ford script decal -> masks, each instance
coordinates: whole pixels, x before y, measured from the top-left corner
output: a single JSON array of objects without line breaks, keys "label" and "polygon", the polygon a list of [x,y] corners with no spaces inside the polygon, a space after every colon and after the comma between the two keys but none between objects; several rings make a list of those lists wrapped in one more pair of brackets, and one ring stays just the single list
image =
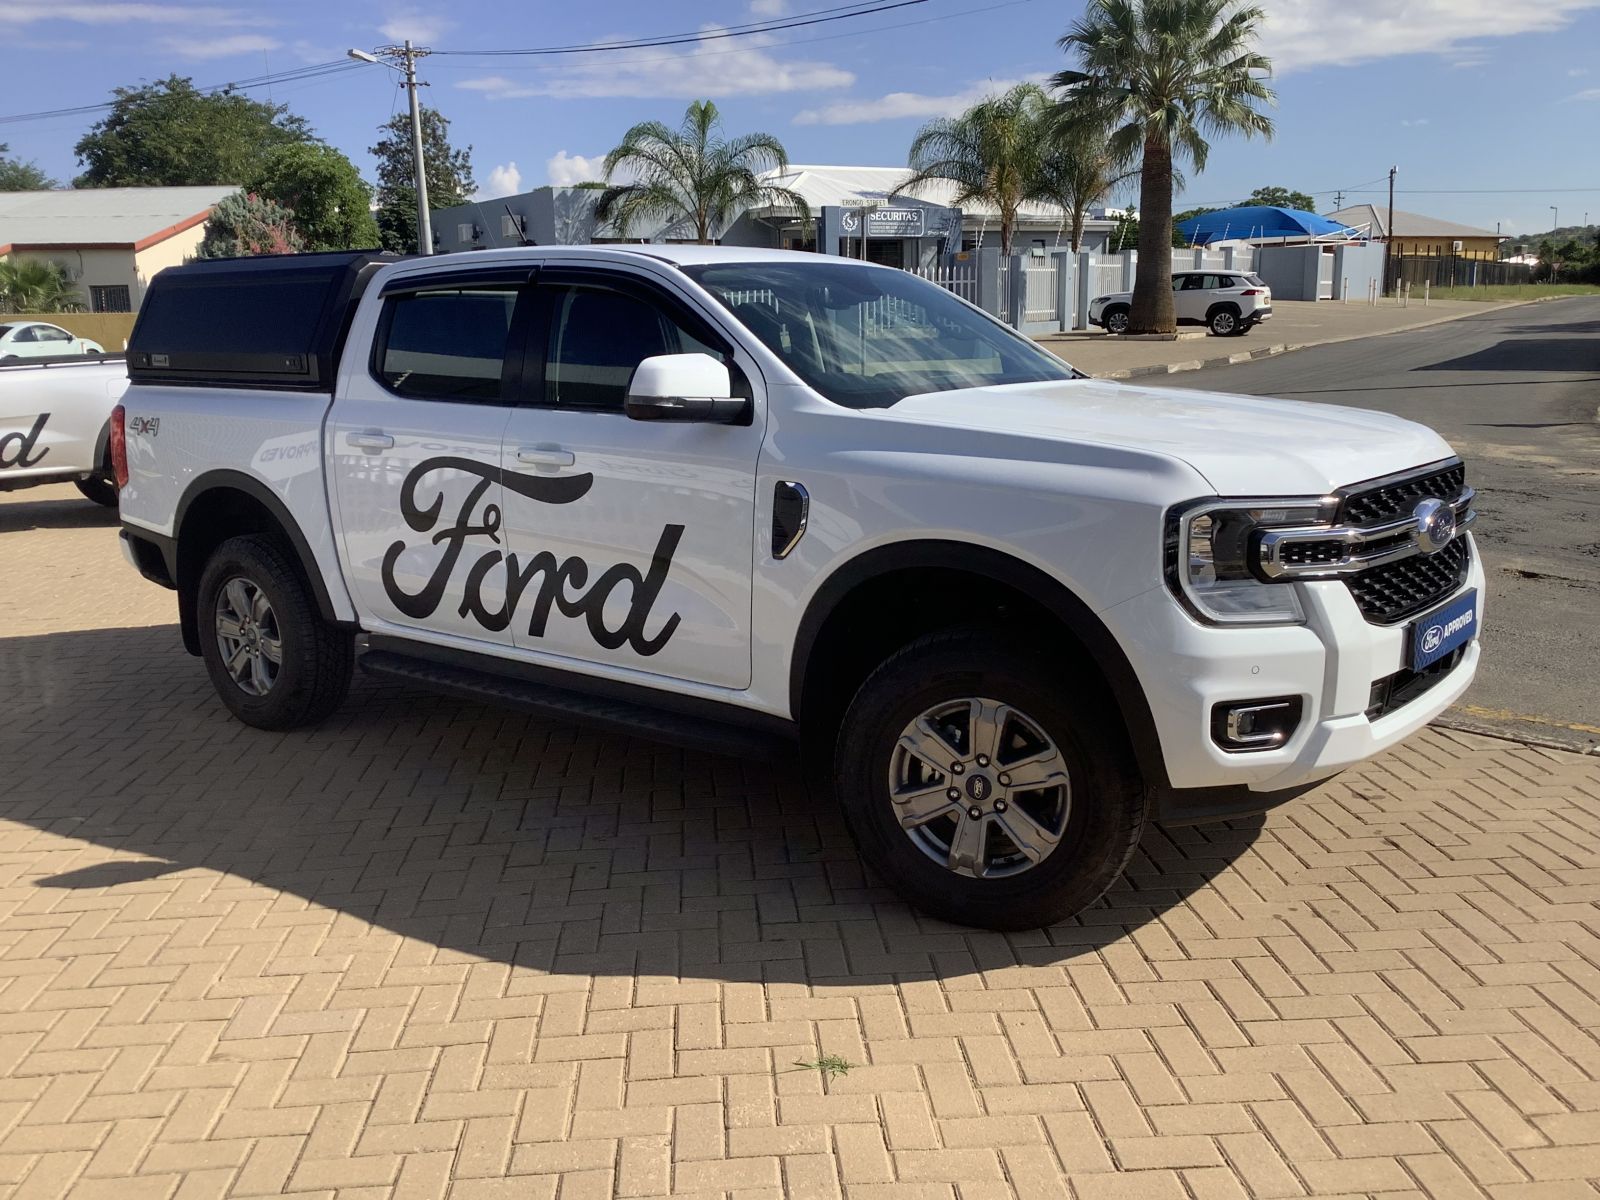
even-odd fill
[{"label": "ford script decal", "polygon": [[31,467],[43,459],[49,452],[49,447],[39,449],[37,454],[31,454],[51,414],[42,412],[37,418],[31,429],[26,433],[15,431],[0,438],[0,469]]},{"label": "ford script decal", "polygon": [[[577,554],[559,561],[551,551],[540,551],[524,564],[515,553],[491,548],[467,566],[459,614],[493,632],[505,629],[537,579],[526,627],[530,636],[543,637],[552,609],[566,616],[585,618],[591,638],[603,648],[614,650],[626,645],[642,656],[654,655],[664,647],[680,623],[680,614],[671,614],[652,636],[646,632],[651,610],[666,579],[684,526],[665,524],[646,573],[628,564],[614,564],[590,581],[591,565]],[[409,546],[403,538],[387,547],[380,574],[385,593],[401,613],[420,621],[437,611],[469,537],[482,534],[498,546],[503,516],[497,504],[480,504],[494,482],[529,499],[548,504],[570,504],[583,498],[594,484],[592,474],[537,478],[458,456],[422,460],[407,476],[401,488],[401,513],[408,527],[445,548],[426,584],[417,593],[406,592],[395,578],[395,567]],[[437,488],[426,506],[417,499],[426,477],[441,471],[456,471],[478,478],[462,498],[451,525],[437,529],[445,503],[444,490]],[[614,629],[605,625],[604,609],[613,592],[626,584],[631,601],[627,615]],[[480,593],[484,582],[496,569],[504,569],[504,606],[491,609]]]}]

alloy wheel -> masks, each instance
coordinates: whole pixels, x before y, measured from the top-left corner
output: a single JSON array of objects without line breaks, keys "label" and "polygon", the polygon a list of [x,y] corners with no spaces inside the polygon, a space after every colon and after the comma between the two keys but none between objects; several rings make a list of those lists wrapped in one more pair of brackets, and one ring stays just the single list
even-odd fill
[{"label": "alloy wheel", "polygon": [[905,727],[890,758],[889,797],[899,826],[924,855],[957,875],[986,879],[1017,875],[1038,866],[1061,845],[1071,807],[1071,788],[1066,761],[1057,744],[1038,723],[1016,707],[991,698],[967,697],[944,702],[924,711]]},{"label": "alloy wheel", "polygon": [[257,583],[244,577],[233,577],[219,590],[215,607],[215,633],[224,666],[240,689],[250,695],[265,696],[275,683],[282,664],[282,639],[275,614],[265,593]]}]

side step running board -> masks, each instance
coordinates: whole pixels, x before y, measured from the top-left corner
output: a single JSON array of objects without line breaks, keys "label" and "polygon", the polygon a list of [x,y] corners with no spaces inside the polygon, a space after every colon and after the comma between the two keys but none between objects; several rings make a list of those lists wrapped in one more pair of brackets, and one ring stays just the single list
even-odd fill
[{"label": "side step running board", "polygon": [[606,728],[684,748],[739,757],[770,759],[793,753],[796,742],[775,731],[678,713],[620,699],[604,697],[386,650],[369,650],[357,659],[361,668],[369,674],[480,702]]}]

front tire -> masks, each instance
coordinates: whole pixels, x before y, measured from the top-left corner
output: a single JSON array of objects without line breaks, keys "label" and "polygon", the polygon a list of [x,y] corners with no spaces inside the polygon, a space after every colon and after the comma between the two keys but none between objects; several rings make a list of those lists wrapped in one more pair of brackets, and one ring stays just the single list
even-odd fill
[{"label": "front tire", "polygon": [[225,706],[242,722],[261,729],[286,730],[317,723],[337,709],[347,693],[353,672],[354,651],[353,636],[322,619],[306,583],[278,541],[260,534],[231,538],[217,547],[203,569],[196,598],[196,613],[203,658],[212,681]]},{"label": "front tire", "polygon": [[1126,307],[1114,307],[1106,311],[1103,315],[1103,326],[1108,334],[1126,334],[1130,324],[1130,309]]},{"label": "front tire", "polygon": [[957,923],[1004,930],[1034,928],[1063,920],[1094,902],[1122,872],[1138,844],[1145,817],[1145,789],[1112,699],[1091,665],[1076,656],[1041,654],[1040,648],[986,629],[964,628],[927,635],[895,654],[868,677],[846,712],[835,756],[835,789],[863,858],[912,904],[927,913]]}]

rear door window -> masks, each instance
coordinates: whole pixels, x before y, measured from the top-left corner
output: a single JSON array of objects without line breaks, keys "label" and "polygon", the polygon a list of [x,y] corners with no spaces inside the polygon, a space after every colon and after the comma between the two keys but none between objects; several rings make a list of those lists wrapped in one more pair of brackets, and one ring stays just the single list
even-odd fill
[{"label": "rear door window", "polygon": [[486,403],[500,402],[512,319],[521,290],[517,284],[459,285],[400,294],[387,299],[374,354],[374,371],[389,390],[407,398]]}]

